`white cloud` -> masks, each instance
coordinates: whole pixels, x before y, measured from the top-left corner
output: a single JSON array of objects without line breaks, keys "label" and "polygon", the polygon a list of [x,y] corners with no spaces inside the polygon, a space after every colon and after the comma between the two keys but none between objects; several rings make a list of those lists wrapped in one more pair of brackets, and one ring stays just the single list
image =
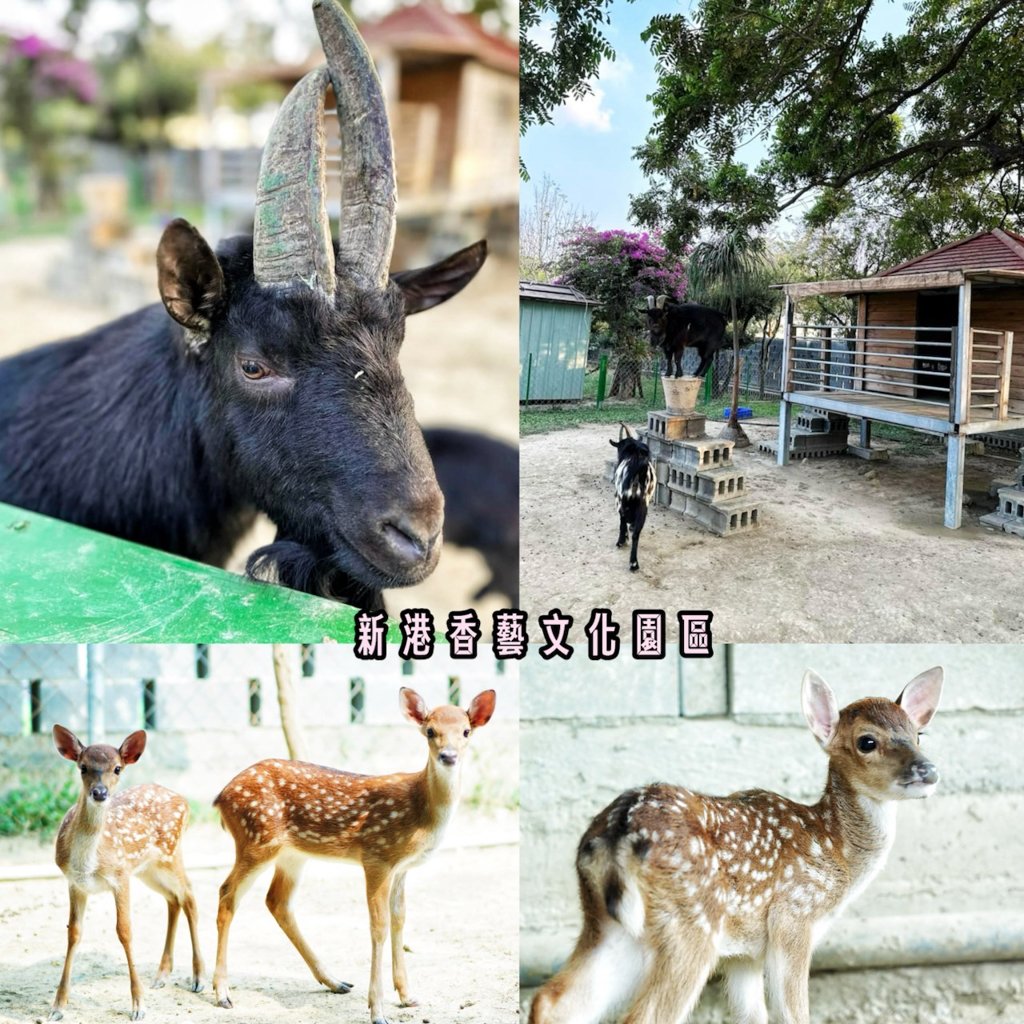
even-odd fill
[{"label": "white cloud", "polygon": [[555,115],[555,122],[569,124],[601,132],[611,131],[611,118],[613,110],[604,106],[605,92],[595,85],[590,92],[580,99],[571,98],[558,108]]}]

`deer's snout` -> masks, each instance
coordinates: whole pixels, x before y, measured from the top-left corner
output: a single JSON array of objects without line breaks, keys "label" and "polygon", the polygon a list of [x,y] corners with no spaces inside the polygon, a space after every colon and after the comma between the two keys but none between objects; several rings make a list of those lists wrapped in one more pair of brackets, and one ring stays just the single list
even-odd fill
[{"label": "deer's snout", "polygon": [[939,776],[937,770],[933,764],[927,761],[919,761],[914,763],[911,770],[912,774],[916,774],[917,778],[913,781],[919,781],[926,784],[933,784],[937,783]]},{"label": "deer's snout", "polygon": [[90,794],[96,802],[104,802],[108,797],[108,791],[106,787],[102,785],[97,785],[91,788]]},{"label": "deer's snout", "polygon": [[456,765],[458,758],[458,752],[452,748],[444,748],[439,753],[439,759],[445,766],[452,766]]}]

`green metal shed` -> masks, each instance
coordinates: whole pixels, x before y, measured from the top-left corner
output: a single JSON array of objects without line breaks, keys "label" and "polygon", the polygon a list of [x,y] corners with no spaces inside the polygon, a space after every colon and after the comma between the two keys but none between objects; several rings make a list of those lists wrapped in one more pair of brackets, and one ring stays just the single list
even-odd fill
[{"label": "green metal shed", "polygon": [[520,281],[520,400],[555,401],[582,400],[589,341],[592,309],[597,304],[571,286]]}]

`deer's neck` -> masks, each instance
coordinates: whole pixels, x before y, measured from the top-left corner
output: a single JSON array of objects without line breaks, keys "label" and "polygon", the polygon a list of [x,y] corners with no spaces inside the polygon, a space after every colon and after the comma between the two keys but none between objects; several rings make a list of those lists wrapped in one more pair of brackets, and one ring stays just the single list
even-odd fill
[{"label": "deer's neck", "polygon": [[105,823],[109,800],[99,804],[91,800],[83,791],[75,805],[73,817],[67,829],[62,831],[58,843],[58,865],[69,868],[73,875],[83,878],[96,872],[98,860],[97,855]]},{"label": "deer's neck", "polygon": [[845,858],[851,870],[851,880],[855,888],[865,885],[883,865],[895,838],[896,806],[893,801],[879,801],[858,793],[835,767],[830,764],[827,785],[817,809],[833,841]]},{"label": "deer's neck", "polygon": [[440,765],[431,757],[423,774],[423,783],[426,793],[426,804],[432,830],[442,834],[454,814],[459,803],[461,784],[461,762],[449,768]]}]

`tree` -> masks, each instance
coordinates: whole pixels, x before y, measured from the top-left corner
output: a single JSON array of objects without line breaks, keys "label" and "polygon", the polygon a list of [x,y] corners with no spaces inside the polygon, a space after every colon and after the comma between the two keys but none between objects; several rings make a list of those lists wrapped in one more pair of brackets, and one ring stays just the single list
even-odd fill
[{"label": "tree", "polygon": [[581,207],[572,204],[551,177],[545,174],[540,185],[534,184],[532,205],[522,205],[520,211],[519,260],[521,280],[548,281],[553,274],[564,242],[573,235],[579,235],[594,218],[594,214],[584,212]]},{"label": "tree", "polygon": [[764,272],[764,241],[736,227],[718,234],[714,239],[699,244],[692,253],[689,265],[689,276],[695,290],[704,291],[714,288],[724,288],[729,296],[733,338],[734,369],[731,406],[728,424],[720,436],[735,441],[737,448],[751,444],[738,420],[739,381],[740,319],[738,309],[738,296],[746,281],[755,278]]},{"label": "tree", "polygon": [[1007,172],[1018,180],[1024,161],[1024,46],[1020,45],[1024,0],[923,0],[910,6],[906,32],[876,41],[865,37],[865,25],[878,0],[750,0],[737,6],[733,0],[700,0],[694,13],[655,15],[644,35],[659,62],[659,85],[652,98],[656,122],[641,155],[651,172],[672,171],[682,153],[706,152],[713,170],[732,164],[742,142],[755,136],[767,142],[768,155],[754,174],[780,211],[812,196],[812,217],[850,201],[850,192],[890,174],[922,194],[933,193],[954,169],[957,181],[972,181]]},{"label": "tree", "polygon": [[[601,28],[610,20],[608,13],[612,0],[520,0],[520,136],[525,135],[530,126],[550,123],[554,110],[570,96],[579,99],[591,92],[589,80],[597,76],[601,59],[614,60],[615,54]],[[536,38],[549,25],[551,29],[550,45],[545,45]],[[529,180],[525,166],[520,159],[522,179]]]},{"label": "tree", "polygon": [[618,357],[610,395],[616,397],[642,396],[641,361],[647,350],[645,335],[647,296],[665,294],[682,299],[686,289],[686,276],[682,263],[663,246],[656,235],[615,230],[598,231],[588,228],[564,243],[559,266],[560,272],[559,283],[567,283],[602,303],[598,317],[608,325]]}]

